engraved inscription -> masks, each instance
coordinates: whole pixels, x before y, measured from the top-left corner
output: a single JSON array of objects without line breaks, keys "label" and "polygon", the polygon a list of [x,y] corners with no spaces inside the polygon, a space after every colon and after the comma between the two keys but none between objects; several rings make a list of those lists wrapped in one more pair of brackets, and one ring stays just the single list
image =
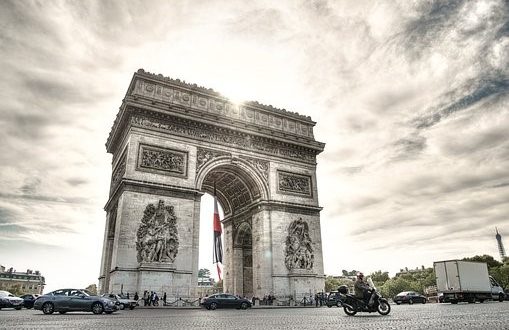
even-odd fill
[{"label": "engraved inscription", "polygon": [[311,178],[310,176],[280,171],[278,171],[278,190],[283,193],[289,193],[302,195],[310,197],[312,196],[311,182]]}]

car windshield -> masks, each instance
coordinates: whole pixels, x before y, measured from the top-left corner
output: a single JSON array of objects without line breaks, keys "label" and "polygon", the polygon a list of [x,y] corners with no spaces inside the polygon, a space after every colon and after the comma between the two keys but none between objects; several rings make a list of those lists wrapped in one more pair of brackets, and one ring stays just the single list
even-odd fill
[{"label": "car windshield", "polygon": [[12,294],[6,291],[0,291],[0,297],[14,296]]}]

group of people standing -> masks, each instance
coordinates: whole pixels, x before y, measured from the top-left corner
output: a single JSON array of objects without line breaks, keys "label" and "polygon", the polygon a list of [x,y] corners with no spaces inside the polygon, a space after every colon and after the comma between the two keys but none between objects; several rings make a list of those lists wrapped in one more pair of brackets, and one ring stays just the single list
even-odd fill
[{"label": "group of people standing", "polygon": [[[159,301],[160,299],[158,295],[155,291],[149,291],[145,290],[143,296],[143,302],[144,306],[157,306],[159,305]],[[167,297],[166,292],[164,292],[163,297],[163,305],[166,305],[167,301],[166,303]]]}]

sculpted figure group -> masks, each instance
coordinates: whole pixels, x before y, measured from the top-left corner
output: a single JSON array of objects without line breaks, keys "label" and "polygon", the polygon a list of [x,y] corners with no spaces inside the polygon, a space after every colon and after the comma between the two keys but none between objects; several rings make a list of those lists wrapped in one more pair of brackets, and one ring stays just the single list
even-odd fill
[{"label": "sculpted figure group", "polygon": [[152,204],[147,205],[144,214],[137,232],[137,239],[136,246],[138,254],[138,262],[173,262],[177,255],[179,243],[178,238],[178,234],[176,224],[176,217],[172,206],[164,206],[164,202],[160,199],[157,208]]},{"label": "sculpted figure group", "polygon": [[309,227],[307,223],[300,218],[299,219],[291,223],[288,230],[288,235],[286,239],[285,258],[285,265],[289,270],[298,269],[312,269],[313,267],[314,257],[311,239],[309,235]]}]

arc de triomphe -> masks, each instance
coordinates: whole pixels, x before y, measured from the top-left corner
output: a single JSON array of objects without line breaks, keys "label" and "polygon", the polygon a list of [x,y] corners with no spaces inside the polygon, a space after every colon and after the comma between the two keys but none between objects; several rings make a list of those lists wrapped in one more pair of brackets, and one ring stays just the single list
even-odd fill
[{"label": "arc de triomphe", "polygon": [[247,297],[269,295],[299,298],[324,289],[324,276],[316,175],[316,155],[323,151],[324,145],[313,138],[314,122],[308,117],[252,102],[237,105],[212,90],[139,70],[134,74],[106,143],[107,151],[113,155],[111,185],[109,199],[105,206],[107,214],[99,286],[99,292],[142,292],[147,289],[167,293],[169,297],[196,297],[199,245],[200,201],[204,192],[213,194],[215,183],[218,200],[224,211],[223,228],[224,256],[223,261],[224,291]]}]

